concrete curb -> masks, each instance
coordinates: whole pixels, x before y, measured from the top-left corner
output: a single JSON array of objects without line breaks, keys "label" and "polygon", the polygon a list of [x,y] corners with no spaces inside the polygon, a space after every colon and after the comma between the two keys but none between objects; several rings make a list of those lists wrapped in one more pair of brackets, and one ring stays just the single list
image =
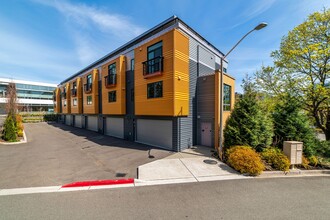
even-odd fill
[{"label": "concrete curb", "polygon": [[303,170],[295,169],[287,172],[279,171],[266,171],[264,172],[256,178],[263,178],[280,177],[286,177],[303,176],[307,176],[326,175],[330,175],[330,170]]},{"label": "concrete curb", "polygon": [[128,184],[134,184],[135,180],[131,178],[129,179],[125,179],[107,180],[97,180],[87,181],[75,182],[63,185],[62,188],[77,187],[85,187],[98,186],[111,185]]}]

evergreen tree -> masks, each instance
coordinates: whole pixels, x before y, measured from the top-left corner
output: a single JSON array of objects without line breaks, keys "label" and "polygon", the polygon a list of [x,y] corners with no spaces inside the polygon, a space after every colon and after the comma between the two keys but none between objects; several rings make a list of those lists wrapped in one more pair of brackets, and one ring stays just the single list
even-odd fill
[{"label": "evergreen tree", "polygon": [[257,93],[255,90],[255,86],[249,79],[243,80],[243,85],[244,93],[243,97],[236,102],[235,107],[231,115],[227,121],[224,131],[224,147],[227,148],[237,145],[247,145],[252,147],[258,151],[262,151],[262,148],[270,146],[272,142],[273,133],[272,122],[269,117],[267,113],[263,111],[262,107],[258,104]]},{"label": "evergreen tree", "polygon": [[310,156],[314,155],[317,147],[319,143],[316,138],[315,133],[309,121],[308,117],[304,113],[301,108],[302,104],[298,102],[296,98],[293,97],[289,94],[284,94],[281,99],[282,101],[278,102],[275,106],[273,115],[274,129],[275,136],[274,137],[274,143],[277,147],[282,148],[284,141],[302,141],[304,144],[304,151],[305,155]]},{"label": "evergreen tree", "polygon": [[15,122],[14,121],[11,115],[8,115],[4,123],[3,138],[6,141],[14,142],[17,141],[16,132]]}]

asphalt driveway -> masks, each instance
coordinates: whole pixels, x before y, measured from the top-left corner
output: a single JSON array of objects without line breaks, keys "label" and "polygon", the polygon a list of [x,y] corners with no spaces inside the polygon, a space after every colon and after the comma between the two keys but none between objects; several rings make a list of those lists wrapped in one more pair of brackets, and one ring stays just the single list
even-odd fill
[{"label": "asphalt driveway", "polygon": [[0,145],[0,189],[11,188],[61,185],[72,182],[87,180],[130,178],[136,178],[137,172],[137,167],[146,163],[166,157],[174,153],[168,151],[141,144],[101,135],[95,132],[55,123],[54,124],[40,123],[33,123],[29,124],[24,124],[26,133],[29,143],[16,145]]}]

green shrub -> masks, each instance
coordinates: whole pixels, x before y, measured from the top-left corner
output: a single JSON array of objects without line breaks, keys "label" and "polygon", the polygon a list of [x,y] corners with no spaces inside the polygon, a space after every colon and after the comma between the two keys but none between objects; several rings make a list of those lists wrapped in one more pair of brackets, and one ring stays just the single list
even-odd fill
[{"label": "green shrub", "polygon": [[228,160],[227,160],[230,166],[241,173],[246,173],[250,175],[258,175],[265,169],[264,165],[261,160],[260,156],[255,150],[250,147],[246,146],[234,146],[227,150],[227,154]]},{"label": "green shrub", "polygon": [[304,154],[309,157],[315,155],[318,147],[318,141],[316,137],[315,132],[312,127],[308,117],[302,110],[301,103],[296,98],[289,94],[286,94],[282,96],[282,99],[275,106],[274,111],[272,115],[273,117],[275,138],[274,139],[275,145],[281,149],[284,141],[288,141],[292,140],[296,141],[300,141],[304,143]]},{"label": "green shrub", "polygon": [[308,158],[309,162],[309,164],[315,167],[317,166],[319,162],[317,157],[316,156],[312,156]]},{"label": "green shrub", "polygon": [[17,133],[18,138],[19,137],[23,137],[24,135],[23,134],[23,130],[19,130]]},{"label": "green shrub", "polygon": [[6,141],[13,142],[17,141],[16,132],[15,123],[11,115],[8,115],[4,123],[3,134],[3,139]]},{"label": "green shrub", "polygon": [[46,121],[57,121],[57,116],[58,118],[57,114],[45,114],[43,118],[45,122]]},{"label": "green shrub", "polygon": [[328,158],[330,158],[330,141],[319,141],[319,143],[317,149],[316,148],[317,155]]},{"label": "green shrub", "polygon": [[260,151],[265,147],[269,146],[272,142],[273,132],[273,127],[272,122],[268,116],[259,103],[257,98],[257,94],[254,88],[256,86],[247,79],[247,80],[243,82],[244,91],[244,95],[236,103],[234,109],[231,114],[226,123],[224,130],[224,147],[226,148],[237,145],[246,145],[250,146],[258,151]]},{"label": "green shrub", "polygon": [[284,155],[282,151],[280,149],[272,147],[265,149],[261,154],[263,160],[264,160],[268,163],[274,168],[278,170],[284,171],[288,171],[290,167],[290,162],[286,155]]},{"label": "green shrub", "polygon": [[301,166],[306,169],[309,169],[309,163],[310,163],[308,159],[303,155],[302,158],[302,162]]}]

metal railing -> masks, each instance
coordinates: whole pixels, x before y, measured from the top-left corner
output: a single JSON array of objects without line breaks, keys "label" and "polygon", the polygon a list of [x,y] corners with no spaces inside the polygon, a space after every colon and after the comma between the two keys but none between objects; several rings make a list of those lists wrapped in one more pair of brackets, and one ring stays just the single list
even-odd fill
[{"label": "metal railing", "polygon": [[110,74],[104,77],[105,79],[105,85],[106,87],[110,87],[116,85],[117,81],[116,78],[117,74]]},{"label": "metal railing", "polygon": [[92,92],[92,83],[87,83],[85,84],[84,85],[84,91],[85,93],[89,93]]},{"label": "metal railing", "polygon": [[163,57],[161,56],[159,57],[158,57],[148,60],[144,62],[143,63],[143,75],[145,76],[149,74],[157,73],[158,72],[162,72],[163,70]]}]

